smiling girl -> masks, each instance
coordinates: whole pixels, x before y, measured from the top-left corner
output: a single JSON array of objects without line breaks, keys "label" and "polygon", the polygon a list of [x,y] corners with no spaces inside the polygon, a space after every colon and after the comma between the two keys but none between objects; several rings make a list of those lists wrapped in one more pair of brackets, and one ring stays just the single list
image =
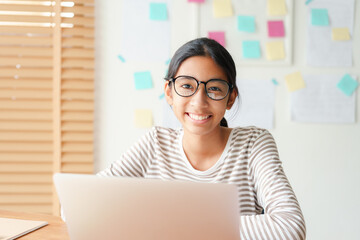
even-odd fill
[{"label": "smiling girl", "polygon": [[240,233],[241,239],[305,239],[306,232],[304,220],[302,213],[294,193],[283,171],[275,142],[272,136],[267,130],[255,127],[244,127],[228,128],[224,115],[226,110],[230,110],[239,94],[236,84],[236,70],[234,62],[227,50],[215,41],[207,38],[200,38],[191,41],[180,47],[174,55],[169,66],[165,84],[165,97],[183,128],[177,130],[160,127],[155,127],[144,136],[107,169],[98,174],[104,176],[123,176],[164,179],[174,179],[201,182],[219,182],[237,185],[239,199]]}]

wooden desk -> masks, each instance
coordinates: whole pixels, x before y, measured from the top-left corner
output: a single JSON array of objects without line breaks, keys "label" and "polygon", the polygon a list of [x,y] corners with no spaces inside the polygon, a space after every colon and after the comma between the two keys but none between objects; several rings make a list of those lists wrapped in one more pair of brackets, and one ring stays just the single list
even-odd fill
[{"label": "wooden desk", "polygon": [[61,240],[68,240],[70,239],[68,235],[66,226],[64,222],[58,217],[50,215],[30,213],[14,212],[12,211],[0,210],[0,217],[9,218],[23,219],[28,220],[32,220],[47,221],[48,225],[21,237],[18,239],[25,240],[38,240],[42,239]]}]

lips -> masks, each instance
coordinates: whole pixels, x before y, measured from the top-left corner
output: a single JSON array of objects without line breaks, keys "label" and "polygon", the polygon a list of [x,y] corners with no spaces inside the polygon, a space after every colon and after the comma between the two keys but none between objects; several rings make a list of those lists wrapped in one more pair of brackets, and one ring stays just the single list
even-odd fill
[{"label": "lips", "polygon": [[199,121],[205,120],[211,117],[211,115],[201,115],[189,113],[186,114],[191,118],[191,119]]}]

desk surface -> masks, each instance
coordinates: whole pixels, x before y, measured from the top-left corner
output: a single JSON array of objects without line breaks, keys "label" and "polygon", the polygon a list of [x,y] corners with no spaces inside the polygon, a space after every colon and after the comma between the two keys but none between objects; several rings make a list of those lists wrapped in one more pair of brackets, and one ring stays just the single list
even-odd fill
[{"label": "desk surface", "polygon": [[68,240],[70,239],[68,235],[66,226],[64,222],[58,217],[50,215],[31,213],[14,212],[12,211],[0,210],[0,217],[9,218],[23,219],[28,220],[32,220],[47,221],[48,225],[43,227],[24,236],[18,239],[25,240],[37,240],[41,239],[64,240]]}]

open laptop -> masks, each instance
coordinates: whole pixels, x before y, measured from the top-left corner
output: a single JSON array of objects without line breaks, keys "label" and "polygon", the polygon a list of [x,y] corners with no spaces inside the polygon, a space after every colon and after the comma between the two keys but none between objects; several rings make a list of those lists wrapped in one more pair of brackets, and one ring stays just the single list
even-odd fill
[{"label": "open laptop", "polygon": [[76,174],[66,174],[56,173],[53,178],[65,216],[69,234],[71,240],[116,239],[135,240],[236,240],[240,239],[239,226],[239,217],[237,191],[234,185],[214,183],[201,183],[177,181],[167,181],[156,179],[116,177],[102,177],[94,175]]}]

